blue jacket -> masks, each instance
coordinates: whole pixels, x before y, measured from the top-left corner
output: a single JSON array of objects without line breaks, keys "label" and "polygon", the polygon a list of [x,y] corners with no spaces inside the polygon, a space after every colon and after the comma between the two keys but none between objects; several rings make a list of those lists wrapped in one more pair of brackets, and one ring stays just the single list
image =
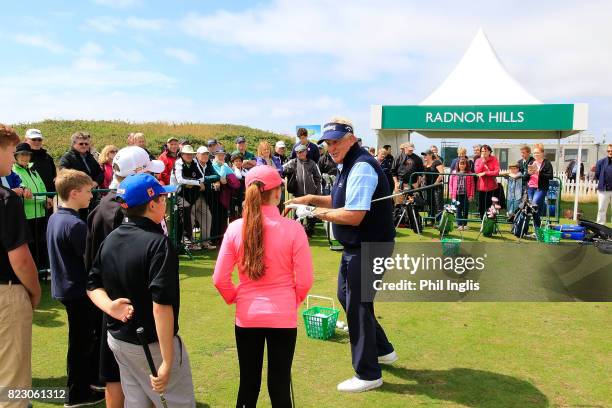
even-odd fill
[{"label": "blue jacket", "polygon": [[9,188],[12,189],[20,187],[22,185],[22,181],[20,177],[15,172],[11,170],[11,172],[8,176],[4,177],[9,185]]},{"label": "blue jacket", "polygon": [[[608,191],[612,190],[610,187],[612,186],[612,164],[612,160],[607,157],[605,157],[596,162],[595,177],[598,181],[598,191]],[[606,187],[606,172],[608,175],[608,190]]]},{"label": "blue jacket", "polygon": [[[283,165],[282,165],[280,157],[275,156],[271,156],[271,160],[275,167],[279,173],[280,176],[283,177]],[[256,165],[267,165],[267,163],[264,158],[258,156],[257,158],[256,156]]]}]

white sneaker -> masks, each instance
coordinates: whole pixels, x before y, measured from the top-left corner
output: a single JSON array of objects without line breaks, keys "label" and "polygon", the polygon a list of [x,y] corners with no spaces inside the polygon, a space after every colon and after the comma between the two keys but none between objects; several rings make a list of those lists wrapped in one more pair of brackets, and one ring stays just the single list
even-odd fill
[{"label": "white sneaker", "polygon": [[367,391],[373,389],[380,387],[383,383],[382,377],[376,380],[370,381],[360,379],[356,377],[344,381],[337,386],[337,390],[341,392],[348,392],[355,393]]},{"label": "white sneaker", "polygon": [[397,361],[399,357],[397,355],[395,351],[392,351],[392,352],[386,355],[380,356],[378,358],[378,363],[381,364],[385,364],[389,365],[392,364]]},{"label": "white sneaker", "polygon": [[467,225],[466,224],[463,228],[463,231],[468,231],[469,230],[469,226]]}]

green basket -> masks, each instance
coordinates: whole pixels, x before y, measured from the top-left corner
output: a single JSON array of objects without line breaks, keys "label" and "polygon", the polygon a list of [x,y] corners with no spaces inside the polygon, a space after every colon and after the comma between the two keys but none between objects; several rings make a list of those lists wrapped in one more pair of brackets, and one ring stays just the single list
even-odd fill
[{"label": "green basket", "polygon": [[459,252],[461,241],[461,239],[455,238],[444,238],[441,240],[442,246],[442,250],[443,256],[456,256]]},{"label": "green basket", "polygon": [[[308,295],[307,300],[307,309],[302,312],[307,336],[314,339],[320,339],[325,340],[330,338],[335,333],[336,324],[339,314],[339,310],[335,308],[334,299],[320,296]],[[330,300],[332,304],[331,308],[327,307],[317,306],[309,307],[309,300],[311,297],[316,298]]]},{"label": "green basket", "polygon": [[536,228],[536,237],[538,241],[550,244],[559,244],[561,240],[562,232],[548,228],[547,226],[543,228]]}]

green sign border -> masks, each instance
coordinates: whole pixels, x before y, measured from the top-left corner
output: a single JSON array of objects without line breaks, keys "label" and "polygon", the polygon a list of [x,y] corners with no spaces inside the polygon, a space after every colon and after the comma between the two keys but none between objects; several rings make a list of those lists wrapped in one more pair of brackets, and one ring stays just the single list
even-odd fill
[{"label": "green sign border", "polygon": [[[485,105],[445,106],[434,105],[382,106],[382,129],[439,130],[476,131],[499,130],[515,130],[519,131],[536,130],[572,130],[574,123],[574,104],[538,104],[536,105]],[[493,121],[488,120],[493,117]]]}]

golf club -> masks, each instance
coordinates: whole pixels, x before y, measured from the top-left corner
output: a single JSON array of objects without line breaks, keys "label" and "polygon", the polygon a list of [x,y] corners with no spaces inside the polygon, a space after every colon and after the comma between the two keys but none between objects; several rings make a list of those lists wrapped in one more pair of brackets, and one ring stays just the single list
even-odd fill
[{"label": "golf club", "polygon": [[[157,377],[157,370],[154,364],[153,360],[148,344],[145,334],[144,327],[138,327],[136,331],[137,335],[142,346],[150,369],[151,373],[153,377]],[[164,408],[168,408],[166,400],[163,392],[159,393],[161,402]]]}]

